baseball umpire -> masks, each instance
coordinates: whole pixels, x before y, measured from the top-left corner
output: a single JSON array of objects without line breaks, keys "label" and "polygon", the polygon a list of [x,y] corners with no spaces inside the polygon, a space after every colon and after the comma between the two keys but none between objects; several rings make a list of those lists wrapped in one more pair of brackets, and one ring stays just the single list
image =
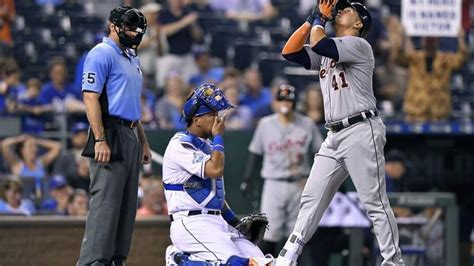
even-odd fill
[{"label": "baseball umpire", "polygon": [[[319,70],[319,76],[324,102],[326,126],[329,132],[318,153],[301,198],[300,210],[295,227],[276,261],[276,265],[294,265],[304,245],[312,236],[316,230],[323,214],[340,185],[350,175],[361,201],[364,205],[372,222],[383,260],[382,265],[404,265],[400,249],[398,245],[399,237],[396,221],[387,197],[384,170],[384,146],[386,142],[385,127],[376,108],[376,100],[373,93],[372,80],[374,68],[374,57],[370,44],[363,38],[371,28],[371,15],[362,4],[356,2],[350,3],[344,0],[337,2],[333,0],[321,0],[318,7],[314,8],[305,23],[291,35],[282,52],[284,57],[303,66],[307,69]],[[333,19],[336,38],[327,37],[325,31],[326,21]],[[310,46],[304,45],[309,34]],[[332,14],[335,5],[336,14]]]},{"label": "baseball umpire", "polygon": [[245,193],[250,193],[251,178],[258,160],[263,158],[263,163],[261,171],[261,175],[264,180],[263,190],[261,198],[261,212],[268,216],[270,227],[264,237],[264,241],[261,246],[263,252],[276,256],[278,251],[276,250],[278,242],[288,237],[293,229],[298,214],[300,197],[306,180],[310,172],[311,160],[319,149],[322,142],[322,137],[317,127],[310,118],[294,111],[296,100],[295,88],[290,85],[284,84],[279,87],[273,102],[274,113],[261,119],[256,129],[249,147],[249,157],[241,189]]},{"label": "baseball umpire", "polygon": [[141,115],[140,100],[143,80],[139,62],[134,50],[137,48],[146,29],[146,19],[140,11],[129,6],[121,6],[113,9],[110,14],[108,26],[108,36],[88,53],[84,66],[82,89],[87,116],[91,126],[88,143],[83,155],[91,157],[90,162],[91,183],[90,188],[91,195],[90,208],[87,218],[85,233],[82,244],[78,265],[123,265],[129,253],[137,206],[138,179],[140,163],[150,163],[151,156],[147,140],[140,122]]}]

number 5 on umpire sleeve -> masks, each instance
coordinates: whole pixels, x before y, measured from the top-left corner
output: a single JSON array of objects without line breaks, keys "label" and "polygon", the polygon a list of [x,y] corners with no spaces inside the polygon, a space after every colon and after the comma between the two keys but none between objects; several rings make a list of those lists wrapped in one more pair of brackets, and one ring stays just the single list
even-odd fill
[{"label": "number 5 on umpire sleeve", "polygon": [[83,84],[87,82],[87,83],[91,84],[95,83],[96,79],[96,73],[94,72],[87,72],[83,73],[83,78],[82,82]]}]

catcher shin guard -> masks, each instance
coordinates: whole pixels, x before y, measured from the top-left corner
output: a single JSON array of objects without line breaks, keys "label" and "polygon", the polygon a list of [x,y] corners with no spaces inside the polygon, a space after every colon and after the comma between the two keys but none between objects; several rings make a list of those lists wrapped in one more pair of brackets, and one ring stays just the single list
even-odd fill
[{"label": "catcher shin guard", "polygon": [[303,239],[301,234],[297,232],[293,232],[288,239],[280,253],[278,258],[282,257],[287,259],[293,262],[296,262],[299,256],[302,252],[303,248],[306,243]]}]

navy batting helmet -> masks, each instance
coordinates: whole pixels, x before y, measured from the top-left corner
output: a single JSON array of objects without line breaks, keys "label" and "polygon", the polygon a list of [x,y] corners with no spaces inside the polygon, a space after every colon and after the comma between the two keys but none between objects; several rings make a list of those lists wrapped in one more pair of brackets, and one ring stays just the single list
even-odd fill
[{"label": "navy batting helmet", "polygon": [[336,14],[339,10],[342,10],[348,7],[351,7],[356,10],[360,18],[363,25],[359,32],[359,36],[364,37],[366,37],[371,28],[372,24],[372,19],[370,14],[366,7],[362,4],[358,2],[349,2],[345,0],[339,0],[335,6],[335,10]]},{"label": "navy batting helmet", "polygon": [[[145,34],[147,26],[147,21],[145,17],[141,11],[130,6],[119,6],[110,11],[109,21],[115,25],[120,29],[118,33],[119,38],[119,42],[126,47],[136,49],[140,43],[144,34]],[[137,35],[133,37],[125,34],[125,27],[129,30],[136,31]]]},{"label": "navy batting helmet", "polygon": [[193,117],[200,116],[213,112],[217,112],[228,109],[234,107],[234,106],[229,103],[222,90],[218,88],[213,84],[206,83],[201,85],[195,89],[193,93],[186,101],[183,108],[182,116],[188,124],[191,122]]},{"label": "navy batting helmet", "polygon": [[295,89],[293,86],[286,84],[282,84],[278,89],[276,96],[276,100],[281,101],[285,100],[295,102],[296,100],[296,96]]}]

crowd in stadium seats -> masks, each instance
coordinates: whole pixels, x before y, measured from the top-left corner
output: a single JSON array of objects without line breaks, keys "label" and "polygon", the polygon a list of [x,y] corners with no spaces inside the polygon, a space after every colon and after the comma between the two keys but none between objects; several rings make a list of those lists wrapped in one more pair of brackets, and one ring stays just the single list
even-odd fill
[{"label": "crowd in stadium seats", "polygon": [[[101,41],[105,33],[107,13],[120,1],[64,0],[0,0],[0,135],[2,151],[0,155],[0,214],[27,215],[47,214],[85,216],[88,208],[89,194],[89,161],[80,154],[86,144],[88,126],[81,95],[82,69],[88,50]],[[145,80],[142,96],[142,123],[147,130],[157,129],[178,130],[184,129],[186,125],[180,118],[183,105],[192,88],[206,82],[217,83],[235,107],[227,115],[226,130],[253,130],[261,118],[272,113],[272,98],[277,88],[284,83],[289,83],[296,87],[298,94],[297,110],[309,116],[321,127],[324,123],[323,102],[317,74],[308,72],[283,59],[280,54],[282,47],[294,28],[304,21],[315,1],[311,0],[123,0],[123,4],[130,4],[141,9],[148,21],[147,31],[137,52],[140,59]],[[407,38],[400,20],[401,0],[365,0],[373,16],[373,28],[368,37],[376,58],[374,86],[379,108],[386,121],[431,122],[447,121],[472,122],[474,102],[474,60],[469,57],[473,50],[468,41],[474,36],[469,15],[470,0],[463,0],[462,32],[455,38]],[[139,193],[140,202],[137,217],[145,217],[168,213],[159,176],[148,168],[141,173]],[[387,189],[391,192],[414,191],[407,186],[408,165],[399,165],[400,157],[386,157]],[[333,247],[338,234],[330,231],[327,242],[320,242],[327,247]],[[393,208],[399,218],[415,215],[406,209]],[[434,248],[440,241],[434,235],[431,243]],[[427,210],[426,217],[431,218],[434,210]]]},{"label": "crowd in stadium seats", "polygon": [[[237,108],[228,114],[227,125],[228,130],[253,130],[261,117],[272,113],[273,92],[281,83],[290,83],[296,87],[299,95],[297,110],[306,114],[321,126],[324,122],[322,99],[317,77],[282,59],[280,55],[281,48],[294,27],[303,21],[313,1],[299,0],[222,1],[216,0],[177,0],[147,1],[122,1],[140,8],[148,19],[148,30],[138,51],[146,81],[142,97],[143,123],[147,129],[182,129],[186,126],[180,118],[182,106],[191,89],[200,83],[211,82],[218,84]],[[23,171],[42,176],[61,175],[72,189],[88,189],[88,162],[79,155],[85,144],[87,125],[81,95],[82,66],[89,49],[99,42],[104,35],[106,15],[99,12],[105,4],[110,9],[116,1],[77,1],[73,0],[41,1],[26,0],[22,1],[1,1],[0,10],[0,117],[20,120],[21,136],[3,139],[3,173],[23,176]],[[463,29],[467,31],[458,38],[425,39],[415,38],[403,38],[404,31],[399,19],[400,1],[366,1],[374,17],[374,27],[368,39],[372,46],[377,60],[375,86],[379,107],[386,119],[420,121],[471,120],[471,109],[474,99],[474,81],[469,74],[473,70],[471,61],[465,61],[470,46],[465,43],[471,35],[469,13],[463,19]],[[29,145],[40,151],[31,158],[22,157],[20,145]],[[445,63],[438,58],[445,58],[453,72],[445,71],[441,76],[439,68],[446,69]],[[51,136],[56,139],[69,139],[61,143],[44,140],[41,136]],[[144,188],[144,194],[156,198],[152,189]],[[433,74],[439,81],[423,82],[431,79]],[[30,189],[26,181],[22,191]],[[433,61],[433,53],[440,55]],[[433,111],[432,106],[442,107]],[[468,0],[463,7],[469,7]],[[406,46],[416,47],[407,50]]]}]

